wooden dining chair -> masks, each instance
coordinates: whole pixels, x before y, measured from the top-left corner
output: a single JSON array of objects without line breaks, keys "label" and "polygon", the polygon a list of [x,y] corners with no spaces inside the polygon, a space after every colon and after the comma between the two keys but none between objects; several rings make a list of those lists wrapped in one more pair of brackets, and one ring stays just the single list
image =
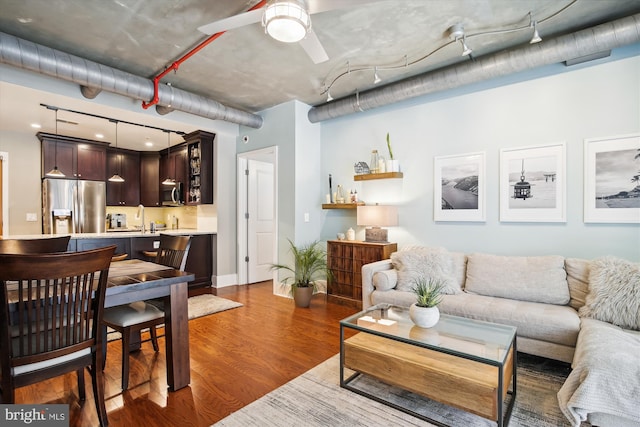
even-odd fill
[{"label": "wooden dining chair", "polygon": [[0,239],[0,253],[29,254],[63,252],[67,252],[70,239],[70,235],[47,238],[21,239]]},{"label": "wooden dining chair", "polygon": [[87,251],[45,254],[0,254],[0,362],[1,368],[0,391],[3,404],[15,403],[15,389],[71,372],[77,372],[79,386],[78,395],[81,401],[85,400],[84,368],[90,368],[97,414],[101,426],[108,426],[108,420],[105,406],[102,358],[103,335],[100,328],[103,311],[110,263],[116,245]]},{"label": "wooden dining chair", "polygon": [[[133,303],[106,308],[102,322],[114,330],[120,332],[122,339],[122,377],[121,384],[122,390],[128,390],[129,370],[129,350],[131,334],[148,328],[154,351],[159,352],[156,327],[164,323],[165,314],[162,308],[162,301],[138,301]],[[184,271],[191,241],[191,236],[177,236],[160,234],[160,244],[153,262]]]}]

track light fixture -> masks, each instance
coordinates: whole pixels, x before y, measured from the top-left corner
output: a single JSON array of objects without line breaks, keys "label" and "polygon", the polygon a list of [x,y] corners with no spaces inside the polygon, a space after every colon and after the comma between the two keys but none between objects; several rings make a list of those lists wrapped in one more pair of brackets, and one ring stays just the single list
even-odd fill
[{"label": "track light fixture", "polygon": [[333,100],[334,99],[331,95],[329,90],[327,90],[327,102],[329,102]]},{"label": "track light fixture", "polygon": [[542,41],[542,39],[539,34],[537,28],[537,21],[533,20],[531,12],[529,12],[530,20],[530,27],[532,27],[534,31],[531,39],[529,43],[532,44],[538,43]]},{"label": "track light fixture", "polygon": [[463,35],[462,39],[460,39],[462,46],[463,51],[461,56],[466,56],[470,55],[473,51],[471,48],[470,49],[466,43],[465,38]]},{"label": "track light fixture", "polygon": [[529,32],[533,29],[533,33],[529,43],[534,44],[542,41],[537,28],[537,23],[543,23],[561,14],[567,9],[579,0],[572,0],[567,4],[549,15],[537,20],[533,20],[533,14],[530,10],[526,16],[529,15],[529,23],[514,23],[501,28],[493,29],[466,34],[462,23],[455,24],[448,28],[447,33],[450,41],[444,43],[432,50],[414,59],[409,59],[406,54],[402,57],[402,62],[396,60],[394,63],[380,64],[371,64],[353,65],[351,61],[347,61],[345,66],[336,69],[329,74],[322,83],[323,88],[320,95],[327,94],[327,102],[334,100],[329,92],[332,89],[336,82],[355,72],[370,72],[372,69],[374,73],[374,84],[378,84],[381,80],[377,72],[379,68],[386,70],[399,70],[422,62],[444,49],[450,45],[460,43],[462,48],[462,56],[469,56],[474,52],[466,42],[466,38],[477,38],[490,35],[514,33]]}]

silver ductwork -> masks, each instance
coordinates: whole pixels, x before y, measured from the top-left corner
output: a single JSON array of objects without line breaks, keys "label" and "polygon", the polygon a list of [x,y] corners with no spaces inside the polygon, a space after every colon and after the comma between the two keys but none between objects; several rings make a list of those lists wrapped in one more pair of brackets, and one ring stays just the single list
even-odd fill
[{"label": "silver ductwork", "polygon": [[380,107],[428,94],[449,89],[530,69],[594,54],[640,41],[640,13],[631,16],[566,35],[544,41],[540,43],[502,52],[439,70],[422,74],[375,89],[327,103],[310,109],[308,113],[309,120],[314,123]]},{"label": "silver ductwork", "polygon": [[[75,83],[81,86],[83,94],[90,98],[103,90],[141,101],[150,101],[154,95],[154,88],[152,80],[129,73],[76,56],[0,32],[0,62],[19,68],[25,69]],[[165,85],[160,85],[158,105],[215,120],[221,120],[254,128],[260,128],[264,122],[261,116],[229,107],[211,99]]]}]

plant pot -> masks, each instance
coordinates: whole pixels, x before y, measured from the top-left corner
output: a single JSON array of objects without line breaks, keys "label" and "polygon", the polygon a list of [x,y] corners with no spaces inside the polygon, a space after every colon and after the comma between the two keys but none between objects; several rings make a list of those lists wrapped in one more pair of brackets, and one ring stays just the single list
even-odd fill
[{"label": "plant pot", "polygon": [[293,296],[295,304],[298,307],[304,308],[309,307],[311,299],[313,294],[313,289],[312,285],[307,287],[296,287],[293,292]]},{"label": "plant pot", "polygon": [[418,307],[415,303],[410,306],[409,314],[411,319],[416,326],[423,328],[430,328],[436,325],[439,320],[440,315],[439,310],[437,306],[433,307]]},{"label": "plant pot", "polygon": [[398,172],[400,171],[399,160],[388,160],[387,163],[387,172]]}]

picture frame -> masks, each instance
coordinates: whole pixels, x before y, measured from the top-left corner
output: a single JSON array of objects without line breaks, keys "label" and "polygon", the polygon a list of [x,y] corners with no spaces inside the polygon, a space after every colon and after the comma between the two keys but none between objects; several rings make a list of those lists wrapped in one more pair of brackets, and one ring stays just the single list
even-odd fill
[{"label": "picture frame", "polygon": [[504,149],[500,150],[500,222],[566,222],[566,142],[560,142],[543,145]]},{"label": "picture frame", "polygon": [[640,223],[640,134],[594,139],[585,139],[584,144],[584,223]]},{"label": "picture frame", "polygon": [[457,221],[484,222],[486,215],[486,156],[484,151],[464,154],[434,157],[434,221]]}]

